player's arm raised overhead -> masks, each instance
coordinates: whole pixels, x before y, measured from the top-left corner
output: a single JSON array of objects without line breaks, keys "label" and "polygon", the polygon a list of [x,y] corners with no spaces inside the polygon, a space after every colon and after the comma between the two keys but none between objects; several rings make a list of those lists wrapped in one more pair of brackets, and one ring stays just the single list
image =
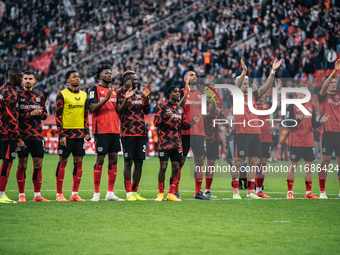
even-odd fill
[{"label": "player's arm raised overhead", "polygon": [[95,86],[93,86],[90,91],[89,94],[89,108],[92,113],[94,113],[101,109],[101,108],[104,104],[110,100],[111,95],[113,91],[113,88],[111,88],[109,89],[105,98],[103,101],[98,102],[97,89],[97,87]]},{"label": "player's arm raised overhead", "polygon": [[245,65],[243,60],[241,58],[241,63],[242,71],[241,75],[237,77],[235,83],[236,87],[241,88],[244,78],[245,77],[247,72],[247,68],[246,65]]},{"label": "player's arm raised overhead", "polygon": [[152,91],[152,85],[150,84],[148,85],[144,88],[144,89],[142,93],[143,93],[143,98],[142,96],[143,104],[143,113],[147,115],[148,113],[149,115],[150,110],[149,95]]},{"label": "player's arm raised overhead", "polygon": [[325,96],[327,92],[329,86],[332,80],[335,76],[336,74],[340,69],[340,59],[338,59],[335,64],[335,67],[333,71],[325,81],[319,93],[320,93],[321,96]]},{"label": "player's arm raised overhead", "polygon": [[268,90],[271,87],[275,77],[275,74],[278,69],[281,65],[283,60],[282,59],[279,61],[275,60],[272,66],[272,69],[270,74],[266,81],[265,85],[261,87],[257,90],[258,96],[258,97],[262,97]]},{"label": "player's arm raised overhead", "polygon": [[185,105],[189,95],[190,90],[190,86],[189,83],[186,83],[185,88],[185,92],[182,98],[178,104],[180,107],[184,109]]}]

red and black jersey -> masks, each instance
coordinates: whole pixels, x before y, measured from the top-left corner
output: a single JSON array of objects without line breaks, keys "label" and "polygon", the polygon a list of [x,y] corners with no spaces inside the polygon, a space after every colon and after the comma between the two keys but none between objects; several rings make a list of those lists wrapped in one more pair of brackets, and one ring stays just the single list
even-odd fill
[{"label": "red and black jersey", "polygon": [[[157,133],[159,141],[158,148],[160,150],[182,150],[181,130],[185,130],[189,129],[193,126],[193,122],[189,123],[187,120],[181,107],[177,105],[174,105],[168,101],[157,106],[155,111],[156,113],[154,119],[154,124],[158,129]],[[165,117],[165,114],[171,111],[173,114],[171,118]]]},{"label": "red and black jersey", "polygon": [[[184,108],[184,112],[187,119],[191,121],[196,115],[200,115],[202,112],[201,106],[202,102],[202,93],[197,90],[193,90],[195,91],[190,91]],[[202,121],[198,123],[191,129],[182,131],[182,135],[194,135],[205,136],[204,126],[203,121]],[[181,95],[183,96],[185,94],[186,90],[184,87],[181,91]]]},{"label": "red and black jersey", "polygon": [[17,93],[15,90],[15,86],[8,82],[0,87],[0,140],[12,140],[19,141],[20,137],[18,129],[18,119],[19,113],[17,97]]},{"label": "red and black jersey", "polygon": [[[234,121],[235,129],[235,134],[261,134],[260,123],[259,121],[251,121],[251,126],[247,123],[251,120],[257,120],[258,116],[250,111],[249,107],[248,106],[248,96],[244,96],[244,115],[235,115],[235,123]],[[258,90],[254,91],[252,97],[252,102],[255,109],[256,106],[256,101],[259,99],[257,91]]]},{"label": "red and black jersey", "polygon": [[219,141],[218,125],[215,125],[215,128],[214,125],[214,119],[225,119],[225,116],[221,110],[220,113],[216,115],[213,116],[209,115],[204,116],[204,123],[205,137],[207,141],[211,142],[215,142]]},{"label": "red and black jersey", "polygon": [[[294,120],[298,123],[297,126],[290,128],[289,137],[289,142],[290,146],[295,147],[314,147],[314,141],[313,128],[317,128],[320,124],[316,119],[315,111],[314,106],[309,103],[302,104],[308,111],[308,112],[312,113],[312,116],[304,116],[303,120],[300,119],[302,112],[296,105],[289,105],[287,108],[287,114],[288,118],[286,119]],[[294,126],[295,122],[286,120],[286,126]]]},{"label": "red and black jersey", "polygon": [[[271,126],[270,115],[258,115],[258,118],[263,121],[263,125],[260,128],[261,132],[260,137],[260,142],[263,143],[272,143],[273,141],[271,133],[270,124]],[[262,103],[264,104],[258,105],[256,103],[255,108],[258,110],[267,110],[271,108],[271,104],[267,103]]]},{"label": "red and black jersey", "polygon": [[323,123],[323,131],[326,132],[340,132],[340,93],[336,93],[335,95],[329,95],[327,92],[325,96],[321,96],[319,92],[318,97],[318,99],[322,115],[329,114],[330,116],[327,122]]},{"label": "red and black jersey", "polygon": [[[100,109],[92,114],[92,134],[120,134],[119,125],[119,120],[118,115],[116,110],[117,98],[117,92],[114,88],[110,97],[110,100],[105,103]],[[90,89],[88,98],[89,105],[92,103],[96,103],[104,101],[108,92],[110,88],[108,87],[104,87],[98,84],[99,85],[94,86]]]},{"label": "red and black jersey", "polygon": [[[64,104],[64,98],[61,92],[60,91],[57,95],[56,102],[56,121],[59,138],[66,137],[67,139],[71,139],[84,138],[86,134],[89,134],[88,109],[88,103],[85,103],[84,120],[84,129],[64,129],[63,126],[63,120],[62,120]],[[75,94],[79,94],[79,90],[73,90],[69,88],[67,88],[69,91]]]},{"label": "red and black jersey", "polygon": [[[30,91],[22,90],[18,91],[19,115],[19,130],[22,140],[43,140],[42,121],[47,118],[47,113],[45,105],[45,100],[43,95],[39,92],[34,90]],[[38,108],[43,108],[43,112],[41,116],[31,116],[29,113]]]},{"label": "red and black jersey", "polygon": [[[146,131],[144,114],[145,115],[149,114],[150,108],[149,99],[144,97],[141,91],[137,91],[134,95],[127,100],[126,106],[124,112],[120,115],[121,125],[121,137],[128,136],[146,136],[147,132]],[[122,103],[125,97],[125,93],[127,92],[127,89],[123,88],[118,91],[118,104]]]}]

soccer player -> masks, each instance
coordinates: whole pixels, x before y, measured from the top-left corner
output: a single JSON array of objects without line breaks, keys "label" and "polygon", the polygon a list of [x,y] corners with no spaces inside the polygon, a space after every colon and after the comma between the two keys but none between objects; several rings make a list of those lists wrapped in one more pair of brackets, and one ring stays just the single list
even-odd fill
[{"label": "soccer player", "polygon": [[[200,122],[191,129],[182,131],[182,135],[183,157],[181,161],[179,166],[178,181],[175,191],[177,198],[181,199],[178,189],[181,176],[181,171],[186,159],[188,153],[190,148],[193,150],[195,167],[195,190],[194,199],[205,200],[210,199],[204,195],[201,188],[203,179],[203,171],[205,152],[204,144],[205,138],[204,123]],[[196,73],[192,71],[188,71],[184,76],[185,88],[181,92],[182,98],[179,104],[184,110],[185,115],[187,120],[191,121],[195,115],[201,114],[201,103],[202,93],[198,91],[195,87],[197,84],[197,77]]]},{"label": "soccer player", "polygon": [[117,154],[120,150],[119,118],[116,110],[117,96],[117,91],[109,86],[113,78],[111,67],[108,65],[102,65],[97,68],[97,77],[101,82],[97,85],[92,87],[89,92],[89,108],[93,114],[92,117],[92,132],[95,138],[96,149],[97,157],[93,172],[94,180],[94,194],[91,201],[100,201],[100,193],[99,189],[103,165],[106,154],[108,154],[109,159],[108,168],[108,188],[105,200],[123,201],[125,200],[116,196],[113,191],[117,173]]},{"label": "soccer player", "polygon": [[[267,121],[270,119],[270,115],[258,115],[259,119],[263,121],[263,126],[260,127],[261,131],[260,137],[261,149],[261,153],[259,157],[259,162],[258,169],[256,175],[256,195],[263,198],[271,198],[267,195],[262,191],[265,176],[264,172],[263,167],[266,167],[267,162],[270,157],[271,153],[271,148],[273,141],[270,128],[271,122]],[[265,94],[261,96],[256,103],[256,110],[269,110],[272,106],[271,102],[268,103],[264,102],[265,98]],[[276,81],[277,90],[280,91],[282,84],[280,80]],[[279,108],[280,103],[278,103]]]},{"label": "soccer player", "polygon": [[[247,157],[248,167],[247,180],[248,184],[247,191],[247,199],[263,199],[254,193],[256,172],[255,169],[259,162],[259,158],[261,150],[260,137],[261,132],[258,121],[252,121],[252,128],[248,123],[249,120],[258,119],[258,116],[250,111],[247,104],[247,98],[249,83],[249,79],[246,75],[247,69],[242,59],[241,61],[242,71],[241,75],[236,78],[236,86],[241,89],[244,95],[245,110],[244,115],[235,115],[235,156],[233,160],[233,165],[237,169],[232,172],[233,199],[241,199],[238,188],[239,186],[239,172],[245,157]],[[270,74],[266,81],[265,85],[256,90],[254,90],[252,96],[254,107],[259,98],[261,98],[271,86],[275,77],[275,73],[282,64],[282,60],[278,61],[275,60],[272,66],[272,69]]]},{"label": "soccer player", "polygon": [[[311,192],[312,186],[312,173],[311,168],[312,164],[315,159],[314,150],[314,141],[313,128],[317,128],[322,123],[326,123],[330,116],[326,114],[322,116],[320,120],[316,122],[316,116],[314,106],[307,102],[302,105],[313,115],[306,117],[296,105],[288,105],[287,110],[287,118],[293,121],[287,121],[287,126],[290,126],[290,135],[289,139],[290,149],[290,154],[291,158],[290,167],[287,176],[287,186],[288,188],[287,199],[294,199],[293,192],[293,186],[296,168],[299,161],[302,157],[305,161],[304,169],[305,171],[305,180],[306,192],[305,199],[320,199]],[[305,93],[297,93],[297,97],[302,100],[305,96]],[[297,87],[308,89],[307,85],[301,84]],[[297,124],[295,127],[291,127]]]},{"label": "soccer player", "polygon": [[[320,105],[321,113],[330,115],[329,120],[323,124],[322,145],[322,155],[321,170],[319,174],[319,178],[320,198],[327,199],[325,188],[327,172],[326,171],[331,160],[331,156],[334,150],[336,155],[338,167],[340,166],[340,94],[337,87],[337,82],[335,78],[336,73],[340,70],[340,59],[336,61],[334,70],[327,78],[324,83],[318,95],[318,100]],[[340,171],[338,171],[339,185],[339,190],[340,188]],[[339,191],[339,199],[340,197],[340,190]]]},{"label": "soccer player", "polygon": [[66,80],[69,85],[67,88],[59,92],[57,96],[56,109],[56,120],[59,139],[58,149],[59,155],[59,160],[56,173],[57,196],[55,201],[63,202],[67,202],[62,191],[65,169],[69,155],[72,153],[74,166],[73,173],[73,181],[72,194],[69,201],[82,202],[86,200],[81,199],[78,193],[82,175],[82,161],[85,154],[84,137],[86,141],[90,141],[91,139],[89,132],[87,98],[87,94],[79,89],[80,81],[80,77],[77,70],[70,70],[66,72]]},{"label": "soccer player", "polygon": [[215,119],[225,119],[220,103],[214,104],[217,102],[217,98],[215,98],[215,103],[210,95],[207,95],[207,112],[208,114],[203,117],[204,123],[205,136],[206,144],[206,151],[207,163],[205,181],[205,191],[204,195],[209,199],[213,198],[217,198],[217,196],[213,195],[210,190],[211,188],[214,173],[213,168],[215,166],[215,162],[219,157],[219,137],[218,128],[217,124],[214,128],[213,121]]},{"label": "soccer player", "polygon": [[34,189],[34,202],[49,202],[51,201],[42,197],[40,192],[42,183],[42,165],[44,153],[44,139],[42,133],[42,120],[47,119],[47,113],[45,105],[45,100],[43,94],[33,88],[36,81],[34,73],[30,71],[25,71],[23,78],[23,89],[18,91],[19,115],[19,130],[21,137],[26,145],[25,149],[18,148],[18,158],[17,181],[19,192],[19,198],[18,202],[26,202],[26,198],[24,190],[25,188],[26,171],[27,167],[28,155],[31,154],[33,162],[33,173],[32,178]]},{"label": "soccer player", "polygon": [[182,109],[178,104],[180,97],[180,90],[178,86],[171,85],[167,91],[168,101],[157,106],[155,112],[154,124],[158,129],[159,144],[158,147],[158,156],[160,160],[160,168],[158,176],[158,185],[159,193],[155,201],[164,201],[164,187],[165,175],[169,158],[171,159],[172,167],[172,172],[170,180],[169,192],[167,198],[168,201],[183,201],[175,196],[175,190],[177,183],[179,166],[179,162],[182,158],[183,155],[181,137],[181,129],[186,130],[191,128],[196,123],[201,122],[201,116],[199,115],[195,116],[191,122],[187,122],[186,118]]},{"label": "soccer player", "polygon": [[[125,187],[128,201],[144,201],[147,200],[137,193],[142,172],[143,161],[146,156],[146,138],[147,133],[144,115],[149,114],[150,110],[149,98],[152,88],[151,84],[145,87],[142,92],[138,90],[139,81],[135,72],[129,70],[124,72],[122,76],[123,77],[124,87],[118,91],[118,96],[117,111],[120,116],[121,124],[121,137],[124,155],[124,173]],[[134,163],[133,181],[131,184],[131,173],[132,163]]]},{"label": "soccer player", "polygon": [[0,87],[0,158],[2,159],[2,163],[0,167],[0,203],[16,203],[16,202],[8,198],[5,192],[10,172],[16,152],[16,148],[19,147],[24,148],[25,144],[20,137],[18,130],[18,117],[19,113],[18,108],[16,88],[20,86],[22,82],[23,75],[22,71],[18,68],[12,67],[8,72],[8,80],[5,84]]}]

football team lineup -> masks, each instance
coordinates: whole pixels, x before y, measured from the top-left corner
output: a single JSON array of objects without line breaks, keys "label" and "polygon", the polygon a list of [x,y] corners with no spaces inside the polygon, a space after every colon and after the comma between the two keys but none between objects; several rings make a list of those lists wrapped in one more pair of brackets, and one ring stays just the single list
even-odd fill
[{"label": "football team lineup", "polygon": [[[189,165],[194,167],[193,175],[195,182],[194,200],[209,200],[218,197],[210,192],[215,173],[224,172],[230,173],[232,179],[233,199],[240,199],[240,179],[246,179],[247,199],[267,199],[271,197],[263,191],[265,174],[276,173],[285,173],[287,177],[287,199],[294,199],[293,190],[295,174],[304,174],[305,184],[305,199],[328,199],[325,189],[327,174],[338,177],[340,190],[340,174],[339,170],[340,152],[339,94],[336,90],[336,74],[340,68],[340,59],[336,61],[333,72],[326,78],[318,96],[321,113],[317,120],[315,107],[309,103],[310,95],[307,85],[299,84],[295,91],[296,99],[285,99],[288,88],[282,88],[282,80],[275,81],[274,98],[281,97],[281,91],[285,91],[281,104],[289,104],[282,114],[287,113],[286,119],[281,121],[281,125],[289,129],[290,164],[273,165],[267,162],[271,154],[272,139],[271,132],[274,122],[269,123],[267,111],[275,111],[277,103],[272,107],[264,101],[264,95],[274,84],[276,72],[282,64],[282,59],[273,61],[270,73],[263,85],[250,90],[246,64],[241,60],[242,75],[236,77],[234,86],[230,91],[237,90],[233,99],[235,109],[243,108],[243,114],[235,114],[234,140],[228,152],[232,155],[228,165],[219,165],[217,161],[221,158],[219,147],[219,127],[215,122],[225,118],[221,99],[209,92],[215,90],[210,86],[206,86],[207,96],[202,94],[196,73],[188,70],[184,76],[185,88],[181,89],[177,84],[169,86],[166,93],[166,102],[156,105],[153,123],[157,129],[159,166],[158,179],[158,192],[155,202],[165,201],[182,202],[179,186],[182,173],[190,148],[193,153],[193,159]],[[86,202],[78,193],[83,174],[83,159],[85,155],[85,147],[84,140],[90,141],[89,114],[92,113],[92,132],[95,142],[97,156],[93,169],[94,194],[91,201],[96,202],[100,201],[100,186],[105,156],[108,155],[108,184],[105,200],[122,201],[146,201],[138,192],[146,153],[147,132],[145,118],[150,112],[149,96],[153,89],[151,83],[139,90],[139,78],[134,71],[129,70],[122,73],[123,87],[119,89],[112,89],[113,72],[110,65],[99,65],[96,73],[99,83],[90,89],[89,94],[79,89],[81,78],[77,70],[73,69],[66,72],[65,77],[68,87],[57,94],[55,116],[59,140],[58,147],[59,160],[56,166],[56,202],[67,202],[63,192],[64,177],[69,155],[73,155],[72,191],[69,200],[76,202]],[[1,110],[2,132],[0,141],[2,158],[0,185],[0,203],[17,203],[5,194],[10,171],[17,152],[19,157],[16,176],[20,202],[26,202],[25,185],[29,153],[32,157],[33,167],[32,179],[34,187],[34,202],[51,202],[41,196],[42,174],[44,151],[44,139],[42,133],[42,120],[47,118],[45,99],[41,93],[33,89],[36,80],[33,72],[29,71],[22,72],[19,68],[12,67],[8,72],[8,82],[0,88],[2,99],[0,103]],[[122,149],[124,157],[123,175],[126,195],[125,199],[118,197],[114,192],[118,168],[118,154]],[[313,129],[323,126],[321,163],[315,164],[314,137]],[[313,173],[318,173],[320,197],[312,194],[312,185]],[[165,178],[169,160],[171,167],[168,194],[165,198]],[[331,157],[334,152],[337,162],[331,164]],[[301,159],[305,160],[305,164],[298,164]],[[204,105],[191,102],[202,102],[203,97]],[[24,88],[16,90],[22,83]],[[205,189],[201,188],[205,178]],[[202,116],[202,108],[207,114]]]}]

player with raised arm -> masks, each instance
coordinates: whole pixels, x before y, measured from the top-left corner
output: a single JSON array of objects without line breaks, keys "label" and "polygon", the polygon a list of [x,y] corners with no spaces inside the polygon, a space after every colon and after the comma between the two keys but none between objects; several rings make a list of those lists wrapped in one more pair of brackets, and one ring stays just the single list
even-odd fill
[{"label": "player with raised arm", "polygon": [[17,181],[19,192],[19,198],[18,202],[26,202],[25,190],[25,184],[28,155],[31,154],[33,162],[33,173],[32,178],[34,189],[34,202],[49,202],[51,201],[42,197],[40,192],[42,183],[42,165],[44,154],[44,140],[42,128],[42,120],[47,119],[47,113],[43,94],[33,88],[36,81],[33,71],[25,71],[23,78],[23,89],[18,91],[19,115],[19,130],[21,137],[25,143],[26,148],[18,148],[18,158]]},{"label": "player with raised arm", "polygon": [[[209,199],[204,195],[202,191],[203,171],[205,152],[204,144],[205,138],[205,134],[203,121],[202,121],[189,130],[182,131],[182,135],[183,157],[180,163],[179,167],[178,182],[175,191],[177,198],[181,199],[178,189],[179,184],[181,177],[181,171],[186,159],[188,153],[190,148],[192,149],[194,155],[195,171],[195,190],[194,199],[205,200]],[[196,73],[192,71],[188,71],[184,76],[185,88],[181,92],[182,100],[178,103],[184,110],[185,115],[187,120],[191,121],[195,115],[201,114],[202,93],[196,89],[197,81],[197,77]]]},{"label": "player with raised arm", "polygon": [[[340,59],[338,59],[335,64],[335,67],[333,71],[326,79],[318,95],[318,99],[322,116],[323,115],[326,114],[330,115],[329,120],[323,124],[322,145],[322,156],[321,169],[319,173],[319,177],[320,199],[326,199],[328,198],[325,191],[326,179],[327,173],[327,169],[329,165],[331,160],[331,156],[334,150],[337,160],[337,164],[338,166],[333,169],[339,169],[340,163],[340,94],[337,87],[337,82],[335,77],[336,73],[340,70]],[[340,197],[340,171],[338,170],[339,188],[339,199]]]},{"label": "player with raised arm", "polygon": [[[252,127],[248,125],[248,121],[258,119],[258,116],[250,111],[247,102],[249,82],[249,78],[247,75],[246,77],[247,69],[242,59],[241,61],[242,71],[241,75],[236,78],[236,85],[243,92],[245,109],[244,111],[244,115],[235,115],[235,152],[233,162],[235,169],[232,173],[233,199],[241,199],[238,188],[239,186],[239,182],[240,168],[246,156],[249,168],[247,175],[247,199],[261,199],[261,197],[257,196],[254,192],[255,185],[256,169],[259,162],[259,158],[261,151],[260,135],[261,133],[259,121],[252,121]],[[272,66],[272,69],[270,74],[266,81],[265,85],[254,91],[252,96],[254,107],[257,100],[263,96],[272,85],[275,77],[275,73],[282,64],[282,60],[278,61],[275,60]]]},{"label": "player with raised arm", "polygon": [[[149,96],[152,90],[151,84],[145,87],[142,92],[138,90],[139,81],[135,72],[129,70],[124,72],[122,76],[123,77],[124,87],[118,91],[118,95],[117,112],[120,116],[121,124],[121,137],[124,155],[124,173],[125,187],[128,201],[145,201],[146,199],[142,197],[137,193],[142,172],[143,161],[146,156],[146,144],[147,134],[144,115],[148,115],[150,111]],[[132,176],[134,181],[131,184],[131,169],[134,162],[134,168]]]},{"label": "player with raised arm", "polygon": [[[261,153],[259,157],[259,162],[258,169],[256,175],[256,195],[263,198],[271,198],[267,195],[263,192],[263,186],[265,175],[263,167],[266,167],[267,162],[271,155],[271,148],[273,141],[271,131],[271,122],[267,120],[270,119],[270,115],[258,115],[259,119],[263,121],[263,125],[260,127],[261,131],[260,137],[261,149]],[[272,102],[265,102],[265,95],[261,96],[256,103],[256,110],[269,110],[272,106]],[[275,83],[278,91],[280,91],[283,83],[278,79]],[[278,107],[281,105],[278,103]],[[253,89],[256,90],[254,87],[253,85]]]},{"label": "player with raised arm", "polygon": [[20,86],[22,82],[23,77],[23,73],[19,68],[13,67],[8,72],[8,80],[5,84],[0,87],[0,158],[2,159],[2,163],[0,167],[0,203],[16,203],[16,202],[8,198],[5,192],[10,172],[16,152],[17,147],[25,148],[25,144],[20,137],[18,130],[18,118],[19,114],[17,98],[16,88]]},{"label": "player with raised arm", "polygon": [[[330,116],[326,114],[322,116],[319,121],[316,120],[316,116],[314,106],[308,102],[302,105],[313,115],[309,116],[305,116],[299,108],[295,105],[288,105],[287,110],[287,120],[286,124],[290,127],[290,132],[289,140],[291,161],[287,177],[287,184],[288,190],[287,195],[287,199],[294,199],[293,192],[293,186],[296,168],[300,159],[303,158],[305,162],[304,168],[305,172],[305,179],[306,193],[305,198],[310,199],[320,199],[311,192],[312,186],[312,164],[315,159],[314,150],[314,141],[313,128],[316,128],[327,121]],[[297,97],[302,100],[305,96],[305,93],[297,93]],[[297,87],[308,90],[307,85],[301,84]]]},{"label": "player with raised arm", "polygon": [[100,81],[98,85],[94,86],[90,89],[88,97],[89,107],[92,113],[92,132],[95,138],[95,141],[97,157],[93,172],[94,182],[94,194],[91,201],[100,201],[100,190],[99,190],[104,160],[107,153],[109,158],[108,167],[108,186],[105,200],[124,201],[115,195],[113,191],[117,173],[117,153],[121,150],[120,145],[120,141],[119,118],[116,110],[117,96],[117,91],[109,86],[113,78],[111,67],[108,65],[102,65],[97,68],[97,77]]},{"label": "player with raised arm", "polygon": [[157,106],[154,120],[154,124],[158,129],[157,133],[159,138],[158,152],[158,156],[160,160],[160,168],[158,176],[158,185],[159,193],[155,201],[164,201],[164,189],[165,173],[167,168],[169,157],[171,160],[172,168],[172,172],[170,180],[169,192],[167,198],[168,201],[183,201],[175,196],[175,190],[178,178],[179,162],[183,156],[181,137],[181,130],[186,130],[191,128],[196,123],[201,122],[201,116],[199,115],[195,116],[191,122],[187,122],[186,118],[182,109],[178,104],[180,97],[180,90],[178,86],[171,85],[167,92],[168,101]]},{"label": "player with raised arm", "polygon": [[91,137],[89,133],[88,114],[87,94],[79,89],[80,81],[79,73],[75,70],[70,70],[66,72],[66,80],[69,85],[67,88],[59,92],[57,96],[56,109],[56,120],[59,139],[58,152],[59,156],[59,160],[56,173],[57,194],[56,201],[63,202],[67,202],[63,194],[63,189],[62,191],[64,177],[65,173],[65,169],[69,155],[72,153],[74,166],[73,173],[73,181],[72,194],[69,201],[82,202],[86,200],[81,199],[78,192],[82,176],[82,162],[85,152],[84,137],[86,141],[90,141]]}]

